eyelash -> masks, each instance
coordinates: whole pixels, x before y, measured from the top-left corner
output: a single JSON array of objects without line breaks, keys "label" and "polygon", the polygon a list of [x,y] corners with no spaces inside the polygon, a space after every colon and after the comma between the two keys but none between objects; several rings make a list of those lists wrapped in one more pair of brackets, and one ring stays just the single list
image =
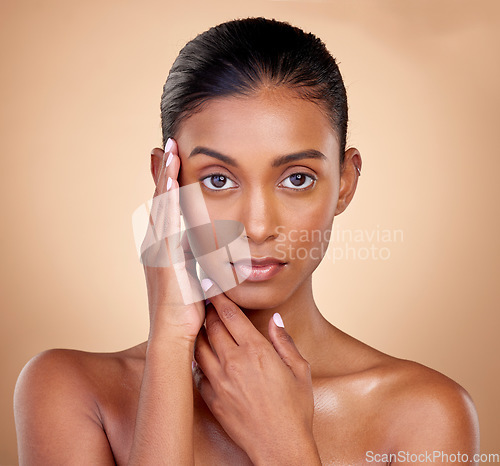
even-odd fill
[{"label": "eyelash", "polygon": [[[291,188],[287,187],[287,189],[290,189],[294,191],[304,191],[312,188],[315,184],[318,178],[308,173],[299,172],[295,172],[286,177],[284,181],[292,176],[297,175],[303,175],[311,179],[312,183],[308,186],[304,188]],[[233,181],[229,177],[222,173],[216,172],[207,175],[200,179],[199,180],[208,190],[213,191],[225,191],[232,188],[224,188],[214,189],[207,186],[203,183],[204,180],[209,179],[214,176],[221,176],[227,179]]]}]

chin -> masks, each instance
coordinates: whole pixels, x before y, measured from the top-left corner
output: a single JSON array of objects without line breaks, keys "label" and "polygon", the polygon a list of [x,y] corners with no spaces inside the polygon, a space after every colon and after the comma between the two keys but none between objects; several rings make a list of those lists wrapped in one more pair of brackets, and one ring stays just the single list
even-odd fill
[{"label": "chin", "polygon": [[272,309],[280,305],[286,301],[290,297],[284,293],[287,291],[292,291],[277,288],[275,287],[263,287],[259,289],[254,288],[243,283],[225,292],[226,296],[241,308],[250,309]]}]

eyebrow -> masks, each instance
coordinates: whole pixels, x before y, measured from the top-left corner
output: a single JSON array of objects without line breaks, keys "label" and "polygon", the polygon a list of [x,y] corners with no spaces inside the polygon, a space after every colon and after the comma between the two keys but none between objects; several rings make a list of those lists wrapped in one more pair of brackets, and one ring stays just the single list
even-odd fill
[{"label": "eyebrow", "polygon": [[[272,163],[272,167],[278,167],[287,163],[305,159],[319,159],[326,160],[327,158],[321,151],[313,149],[306,150],[276,157]],[[201,146],[196,146],[191,152],[188,157],[194,156],[198,154],[203,154],[217,159],[233,167],[239,167],[239,165],[235,159],[229,156],[220,153],[214,150]]]}]

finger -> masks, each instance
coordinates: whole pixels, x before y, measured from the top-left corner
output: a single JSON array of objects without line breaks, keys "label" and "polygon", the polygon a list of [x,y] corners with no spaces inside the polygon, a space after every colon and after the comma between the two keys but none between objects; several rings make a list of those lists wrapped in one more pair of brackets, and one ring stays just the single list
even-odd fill
[{"label": "finger", "polygon": [[200,367],[194,363],[192,371],[193,379],[195,386],[200,393],[207,406],[212,410],[215,398],[215,393],[209,379],[205,375]]},{"label": "finger", "polygon": [[204,326],[202,326],[196,338],[194,350],[194,359],[208,377],[210,379],[214,379],[221,375],[221,366],[218,358],[212,349]]},{"label": "finger", "polygon": [[[155,159],[154,165],[156,188],[151,207],[150,218],[155,230],[155,237],[160,241],[174,235],[180,228],[180,224],[178,200],[177,184],[175,180],[179,167],[179,162],[174,163],[176,145],[174,139],[169,139],[165,147],[166,151],[161,155],[161,161],[157,149],[153,150],[152,155]],[[169,164],[167,168],[167,161]]]},{"label": "finger", "polygon": [[192,251],[189,241],[189,239],[187,230],[185,230],[182,235],[181,240],[181,247],[183,248],[185,257],[191,261],[195,261],[195,257]]},{"label": "finger", "polygon": [[218,380],[217,378],[222,376],[221,371],[220,364],[210,345],[204,325],[202,326],[195,341],[193,371],[193,377],[195,385],[207,405],[210,409],[215,398],[215,394],[210,380]]},{"label": "finger", "polygon": [[218,356],[219,360],[223,361],[224,356],[229,348],[237,346],[235,341],[227,329],[217,313],[213,304],[211,303],[207,305],[206,322],[206,330],[210,343]]},{"label": "finger", "polygon": [[[174,139],[170,138],[167,141],[161,162],[156,162],[155,174],[158,169],[158,176],[156,180],[156,188],[151,210],[151,216],[152,222],[155,226],[155,231],[158,241],[164,240],[167,245],[170,263],[183,266],[185,262],[183,252],[180,246],[180,231],[181,227],[180,216],[179,195],[177,178],[180,167],[180,160],[178,156],[178,146]],[[157,148],[153,152],[154,156],[158,159]]]},{"label": "finger", "polygon": [[310,375],[310,366],[307,360],[302,357],[292,338],[285,329],[284,326],[283,321],[279,313],[275,313],[269,322],[268,329],[268,333],[272,344],[276,351],[283,361],[292,371],[296,377],[302,377]]},{"label": "finger", "polygon": [[162,180],[162,175],[164,171],[165,167],[166,155],[163,149],[159,148],[154,148],[151,152],[151,171],[152,171],[155,183],[155,190],[154,195],[160,192],[164,192],[163,184],[160,188],[160,180]]},{"label": "finger", "polygon": [[[158,221],[155,217],[156,205],[158,201],[154,199],[158,194],[160,190],[164,190],[163,181],[161,185],[159,181],[164,179],[159,173],[163,173],[162,168],[165,164],[165,154],[161,148],[154,148],[151,153],[151,168],[155,182],[155,190],[148,214],[148,222],[145,235],[140,249],[141,255],[141,261],[145,266],[150,265],[157,266],[160,261],[157,257],[162,251],[162,249],[155,225]],[[163,251],[165,257],[167,251]],[[168,256],[166,260],[168,264]]]},{"label": "finger", "polygon": [[194,261],[186,257],[185,242],[182,241],[185,235],[181,235],[181,214],[179,198],[180,192],[179,184],[177,179],[180,168],[180,160],[177,142],[170,138],[166,145],[168,149],[165,164],[165,177],[167,180],[167,210],[172,212],[171,224],[167,224],[165,233],[168,244],[169,257],[174,266],[177,279],[185,304],[201,301],[203,298],[196,276],[196,271]]},{"label": "finger", "polygon": [[180,240],[180,244],[183,250],[185,260],[186,268],[191,275],[198,280],[198,277],[196,269],[196,260],[194,255],[191,249],[188,238],[187,230],[185,230],[182,235]]},{"label": "finger", "polygon": [[154,171],[154,175],[156,186],[155,194],[160,194],[166,192],[168,178],[177,179],[180,169],[180,161],[177,142],[173,138],[169,138],[165,146],[165,149],[156,148],[155,147],[151,153],[152,157],[152,170]]},{"label": "finger", "polygon": [[174,139],[169,138],[162,154],[160,149],[156,148],[152,151],[154,172],[156,185],[155,195],[152,200],[150,215],[150,224],[154,225],[153,229],[156,242],[148,257],[148,265],[156,267],[171,267],[168,273],[174,273],[179,288],[181,292],[183,304],[189,304],[204,299],[197,280],[193,279],[186,269],[186,262],[181,242],[181,229],[179,195],[179,185],[177,179],[180,168],[180,159],[178,155],[178,146]]},{"label": "finger", "polygon": [[233,338],[238,345],[243,345],[247,343],[259,341],[263,336],[256,329],[252,323],[239,307],[225,295],[219,287],[211,280],[206,278],[201,281],[201,284],[206,296],[208,296],[222,322]]},{"label": "finger", "polygon": [[[180,241],[180,222],[179,189],[177,178],[181,161],[178,157],[178,149],[175,140],[168,138],[165,148],[164,161],[160,174],[160,180],[161,193],[165,193],[166,197],[165,203],[166,207],[166,215],[168,220],[165,224],[165,229],[163,238],[168,238],[170,253],[178,248]],[[180,257],[175,259],[179,261]]]}]

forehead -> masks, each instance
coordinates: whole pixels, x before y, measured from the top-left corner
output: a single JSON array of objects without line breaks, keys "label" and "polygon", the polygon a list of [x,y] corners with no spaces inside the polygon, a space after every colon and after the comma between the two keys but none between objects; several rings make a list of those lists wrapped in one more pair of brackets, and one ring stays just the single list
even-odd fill
[{"label": "forehead", "polygon": [[328,118],[317,104],[299,97],[293,91],[276,89],[263,90],[254,96],[232,96],[213,99],[204,104],[201,111],[195,113],[181,123],[177,138],[181,152],[186,152],[199,145],[213,148],[223,153],[246,156],[253,151],[263,151],[272,155],[290,153],[306,149],[317,149],[329,157],[338,157],[339,146],[336,133]]}]

